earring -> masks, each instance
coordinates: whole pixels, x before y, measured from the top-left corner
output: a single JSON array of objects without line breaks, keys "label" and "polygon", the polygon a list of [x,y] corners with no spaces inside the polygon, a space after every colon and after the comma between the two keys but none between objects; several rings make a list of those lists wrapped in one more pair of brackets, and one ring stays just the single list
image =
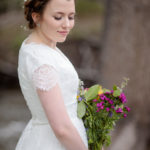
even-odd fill
[{"label": "earring", "polygon": [[35,24],[38,26],[36,27],[40,27],[40,23]]}]

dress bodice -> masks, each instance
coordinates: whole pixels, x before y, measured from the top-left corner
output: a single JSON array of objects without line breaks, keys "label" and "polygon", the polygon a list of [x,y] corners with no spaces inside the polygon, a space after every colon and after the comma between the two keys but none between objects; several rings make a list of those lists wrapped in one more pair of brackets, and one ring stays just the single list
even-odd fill
[{"label": "dress bodice", "polygon": [[33,83],[32,76],[33,73],[36,69],[44,64],[47,64],[53,67],[56,71],[59,78],[58,84],[60,86],[64,101],[68,114],[70,117],[77,116],[76,112],[77,106],[76,98],[77,94],[78,87],[79,81],[78,75],[74,67],[67,57],[57,48],[56,50],[51,48],[50,47],[46,45],[33,43],[27,44],[26,45],[24,41],[19,52],[19,56],[18,71],[19,80],[22,92],[28,106],[31,112],[32,116],[33,119],[41,123],[45,123],[48,121],[46,117],[42,106],[41,105],[40,101]]}]

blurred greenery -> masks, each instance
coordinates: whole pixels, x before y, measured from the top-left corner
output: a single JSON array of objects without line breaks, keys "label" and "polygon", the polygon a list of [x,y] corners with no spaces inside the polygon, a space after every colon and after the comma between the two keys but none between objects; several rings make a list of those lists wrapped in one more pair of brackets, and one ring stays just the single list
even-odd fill
[{"label": "blurred greenery", "polygon": [[76,2],[76,6],[77,14],[78,14],[82,17],[84,15],[93,15],[91,16],[98,14],[103,14],[104,12],[104,6],[102,1],[90,0],[79,0]]},{"label": "blurred greenery", "polygon": [[12,41],[11,43],[12,47],[12,49],[16,50],[16,52],[18,52],[18,48],[19,50],[21,44],[25,37],[25,35],[23,33],[19,32],[18,32],[15,37]]},{"label": "blurred greenery", "polygon": [[[102,1],[90,0],[77,0],[76,5],[76,9],[79,15],[80,13],[80,17],[82,15],[87,15],[92,14],[90,15],[97,14],[99,13],[100,14],[104,12],[104,4],[103,6]],[[0,9],[0,13],[3,13],[10,10],[16,9],[18,10],[22,8],[24,0],[1,0]]]},{"label": "blurred greenery", "polygon": [[13,9],[17,10],[21,9],[23,4],[23,0],[1,0],[0,7],[0,14],[4,13],[11,10],[15,10]]},{"label": "blurred greenery", "polygon": [[[3,26],[1,26],[0,31],[1,35],[0,36],[0,40],[2,41],[1,48],[6,47],[5,45],[7,45],[7,50],[9,51],[13,51],[13,53],[17,54],[20,46],[24,38],[28,35],[29,31],[25,31],[24,28],[26,25],[23,15],[23,4],[24,0],[1,0],[0,9],[0,16],[4,16],[5,20],[3,20],[3,18],[1,23],[5,22]],[[77,14],[75,20],[76,24],[69,37],[69,38],[74,39],[82,39],[86,38],[90,36],[95,36],[99,37],[100,33],[103,29],[103,22],[104,10],[104,5],[103,1],[89,0],[77,0],[76,3],[76,10]],[[6,12],[8,15],[5,16]],[[13,12],[17,12],[15,13],[13,15]],[[22,28],[20,27],[23,26]],[[9,39],[8,37],[9,34]]]}]

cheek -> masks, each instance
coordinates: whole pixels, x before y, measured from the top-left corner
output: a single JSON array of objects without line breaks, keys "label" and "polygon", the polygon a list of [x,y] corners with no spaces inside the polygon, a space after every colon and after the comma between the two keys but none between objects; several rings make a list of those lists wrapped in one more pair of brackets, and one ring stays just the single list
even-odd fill
[{"label": "cheek", "polygon": [[44,20],[43,24],[45,28],[45,30],[49,30],[46,32],[50,31],[54,31],[58,29],[60,25],[58,24],[60,23],[56,22],[53,18],[49,19]]},{"label": "cheek", "polygon": [[75,21],[72,21],[70,25],[71,30],[74,26],[75,24]]}]

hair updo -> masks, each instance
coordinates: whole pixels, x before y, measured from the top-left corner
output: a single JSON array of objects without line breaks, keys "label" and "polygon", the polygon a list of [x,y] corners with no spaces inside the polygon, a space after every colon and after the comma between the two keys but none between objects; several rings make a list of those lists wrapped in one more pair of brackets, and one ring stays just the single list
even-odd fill
[{"label": "hair updo", "polygon": [[28,22],[28,25],[29,29],[34,29],[36,26],[36,24],[32,18],[32,13],[35,12],[42,16],[44,9],[46,5],[50,0],[26,0],[24,4],[24,12],[25,18]]}]

